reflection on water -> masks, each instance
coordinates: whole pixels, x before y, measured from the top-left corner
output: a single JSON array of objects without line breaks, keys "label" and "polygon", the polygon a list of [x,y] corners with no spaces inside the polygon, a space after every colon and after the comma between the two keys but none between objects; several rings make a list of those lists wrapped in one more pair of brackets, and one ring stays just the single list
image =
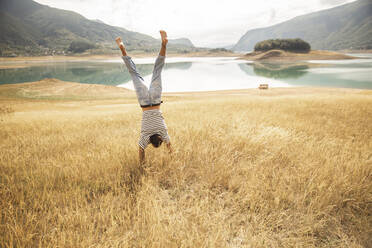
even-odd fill
[{"label": "reflection on water", "polygon": [[[179,92],[202,91],[206,91],[234,89],[257,88],[262,81],[261,77],[247,75],[239,68],[238,64],[242,63],[246,63],[246,61],[238,60],[231,58],[187,58],[191,66],[186,70],[179,70],[178,62],[172,61],[173,57],[167,60],[168,65],[174,64],[173,68],[167,67],[162,74],[163,86],[163,92]],[[281,82],[272,82],[274,87],[284,87],[289,86],[285,83]],[[126,88],[133,89],[133,83],[127,83],[119,86]],[[151,74],[143,78],[148,86],[151,79]]]},{"label": "reflection on water", "polygon": [[[6,69],[0,70],[0,83],[16,83],[37,81],[46,78],[56,78],[65,81],[85,83],[96,84],[116,85],[122,82],[129,81],[130,77],[128,73],[123,73],[123,69],[121,65],[117,64],[99,63],[94,63],[94,64],[85,62],[83,63],[74,62],[66,63],[60,62],[62,63],[52,63],[40,66],[35,66],[23,68]],[[142,65],[141,70],[147,74],[151,73],[151,65]]]},{"label": "reflection on water", "polygon": [[[17,83],[38,81],[45,78],[56,78],[63,81],[77,82],[82,83],[92,84],[117,85],[129,82],[131,78],[123,63],[85,62],[60,62],[56,63],[52,63],[39,66],[34,66],[22,68],[0,69],[0,84],[8,83],[9,84]],[[137,68],[143,77],[151,74],[153,69],[153,64],[136,64]],[[185,62],[183,63],[178,63],[166,64],[165,69],[170,68],[174,68],[186,70],[191,67],[191,62]]]},{"label": "reflection on water", "polygon": [[[342,87],[372,89],[372,58],[352,60],[331,61],[309,61],[298,64],[284,63],[247,63],[247,61],[234,58],[167,58],[165,67],[162,74],[163,82],[163,91],[168,92],[197,91],[204,91],[233,89],[256,88],[262,83],[268,83],[270,87],[309,86]],[[36,81],[46,78],[55,78],[65,81],[77,82],[91,84],[98,84],[113,85],[133,89],[130,76],[122,61],[118,59],[98,62],[60,62],[31,66],[23,68],[0,69],[0,84],[9,83],[16,83]],[[148,84],[151,78],[155,58],[146,58],[142,59],[134,59],[138,70]]]},{"label": "reflection on water", "polygon": [[271,84],[277,80],[284,82],[292,86],[312,86],[352,88],[368,89],[372,89],[372,79],[370,75],[372,75],[372,59],[357,59],[353,60],[338,60],[315,61],[301,62],[300,64],[282,63],[253,63],[239,64],[240,69],[245,72],[250,76],[260,76],[268,79],[266,83]]},{"label": "reflection on water", "polygon": [[253,68],[254,72],[256,75],[270,78],[278,79],[299,78],[305,75],[309,66],[304,64],[280,64],[258,63],[253,63]]}]

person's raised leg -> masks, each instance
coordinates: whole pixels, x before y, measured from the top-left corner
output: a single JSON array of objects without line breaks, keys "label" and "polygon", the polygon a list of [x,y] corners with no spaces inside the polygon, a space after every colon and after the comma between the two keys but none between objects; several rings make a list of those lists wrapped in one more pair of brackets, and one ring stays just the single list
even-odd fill
[{"label": "person's raised leg", "polygon": [[151,83],[149,91],[151,102],[153,104],[157,104],[161,102],[162,84],[161,77],[161,73],[165,63],[166,46],[168,41],[167,39],[167,35],[165,31],[161,30],[160,32],[162,44],[161,43],[161,48],[158,56],[155,62]]},{"label": "person's raised leg", "polygon": [[144,79],[142,78],[137,70],[135,65],[131,58],[127,54],[126,50],[121,38],[119,37],[115,39],[122,53],[122,58],[131,76],[133,83],[137,96],[139,104],[143,106],[148,105],[150,104],[150,100],[148,88],[147,87],[144,83]]},{"label": "person's raised leg", "polygon": [[122,54],[122,56],[127,56],[126,50],[121,38],[122,37],[117,37],[115,40],[117,44],[118,45],[120,50],[121,50]]},{"label": "person's raised leg", "polygon": [[162,44],[161,49],[159,53],[160,56],[165,56],[166,54],[166,46],[168,42],[167,35],[167,34],[164,30],[160,30],[161,40]]}]

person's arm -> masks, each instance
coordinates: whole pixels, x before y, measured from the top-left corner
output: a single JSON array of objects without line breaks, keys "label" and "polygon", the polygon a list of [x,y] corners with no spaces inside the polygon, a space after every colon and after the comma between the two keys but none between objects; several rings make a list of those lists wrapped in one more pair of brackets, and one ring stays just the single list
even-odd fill
[{"label": "person's arm", "polygon": [[162,139],[164,143],[165,143],[169,153],[171,154],[173,151],[171,144],[170,139],[168,132],[168,131],[166,128],[165,130],[162,134],[161,137],[162,135]]},{"label": "person's arm", "polygon": [[172,154],[173,150],[170,142],[169,142],[167,143],[166,144],[167,148],[169,153]]},{"label": "person's arm", "polygon": [[144,164],[145,160],[145,151],[140,145],[139,148],[139,160],[141,165]]}]

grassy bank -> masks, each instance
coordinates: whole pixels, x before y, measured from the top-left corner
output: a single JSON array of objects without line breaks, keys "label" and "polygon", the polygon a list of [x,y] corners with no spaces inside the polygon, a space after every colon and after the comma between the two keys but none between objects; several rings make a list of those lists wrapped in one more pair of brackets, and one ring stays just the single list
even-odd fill
[{"label": "grassy bank", "polygon": [[0,206],[2,210],[0,226],[0,247],[273,247],[368,247],[372,242],[371,206],[372,198],[372,91],[355,90],[298,88],[194,93],[165,94],[162,108],[174,149],[172,159],[168,156],[165,148],[147,148],[147,162],[144,168],[138,166],[138,140],[141,114],[134,93],[109,86],[103,89],[76,84],[67,84],[65,88],[60,82],[47,80],[38,84],[0,85],[0,135],[1,139],[0,162]]}]

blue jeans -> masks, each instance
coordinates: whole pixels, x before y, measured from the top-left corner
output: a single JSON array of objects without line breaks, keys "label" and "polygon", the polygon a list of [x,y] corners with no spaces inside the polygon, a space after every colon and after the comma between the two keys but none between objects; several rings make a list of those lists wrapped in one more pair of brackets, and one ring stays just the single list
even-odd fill
[{"label": "blue jeans", "polygon": [[161,102],[162,85],[161,78],[161,73],[165,63],[165,56],[159,55],[155,62],[150,86],[149,90],[144,83],[144,79],[140,75],[136,68],[136,67],[130,56],[121,56],[131,76],[137,96],[139,104],[142,106],[146,106],[156,104],[160,104]]}]

